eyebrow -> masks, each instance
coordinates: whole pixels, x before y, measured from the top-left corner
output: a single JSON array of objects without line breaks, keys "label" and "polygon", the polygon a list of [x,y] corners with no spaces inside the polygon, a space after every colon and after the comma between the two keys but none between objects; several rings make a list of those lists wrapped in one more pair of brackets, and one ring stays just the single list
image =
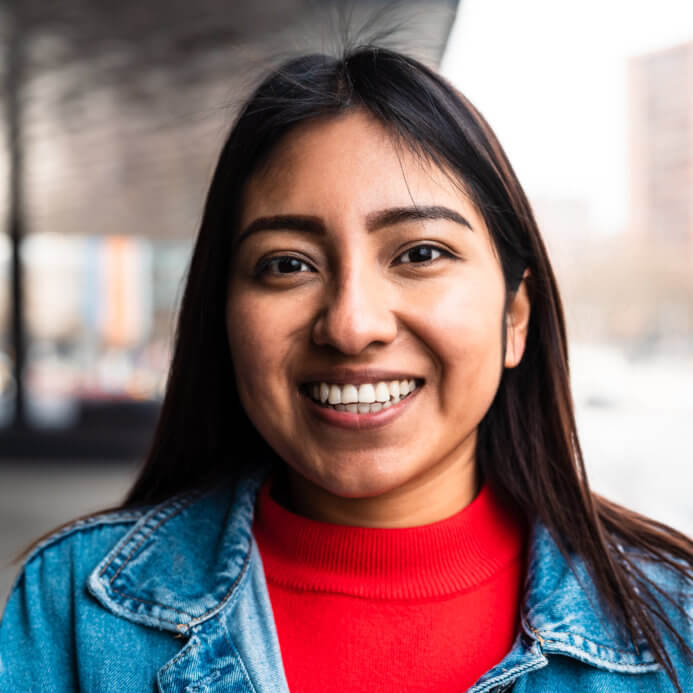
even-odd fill
[{"label": "eyebrow", "polygon": [[[366,217],[366,227],[369,233],[385,227],[412,221],[435,220],[447,220],[452,221],[470,230],[474,230],[467,219],[457,212],[446,206],[416,206],[391,208],[371,213]],[[322,235],[326,233],[325,225],[319,217],[304,215],[274,215],[276,216],[260,217],[252,221],[239,235],[236,241],[236,245],[240,245],[246,238],[255,233],[262,231],[278,230],[283,231],[298,231],[311,234]]]}]

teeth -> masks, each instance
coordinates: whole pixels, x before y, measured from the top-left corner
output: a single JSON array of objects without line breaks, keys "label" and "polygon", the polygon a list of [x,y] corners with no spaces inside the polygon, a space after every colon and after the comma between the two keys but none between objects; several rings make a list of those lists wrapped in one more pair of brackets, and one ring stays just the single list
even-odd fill
[{"label": "teeth", "polygon": [[375,389],[373,385],[369,383],[360,385],[358,392],[358,401],[361,403],[366,403],[370,404],[376,401]]},{"label": "teeth", "polygon": [[333,405],[341,403],[341,388],[337,385],[332,385],[329,389],[328,403]]},{"label": "teeth", "polygon": [[388,408],[398,402],[416,389],[416,383],[414,379],[409,380],[381,381],[374,383],[364,383],[360,385],[348,384],[343,385],[329,384],[324,382],[310,384],[309,392],[313,399],[324,405],[330,405],[340,411],[347,411],[355,413],[373,413]]},{"label": "teeth", "polygon": [[388,385],[384,382],[378,382],[375,388],[375,400],[380,403],[387,402],[390,398],[390,389]]},{"label": "teeth", "polygon": [[357,389],[354,385],[348,384],[343,387],[341,396],[341,400],[344,404],[357,403],[359,400],[359,393]]}]

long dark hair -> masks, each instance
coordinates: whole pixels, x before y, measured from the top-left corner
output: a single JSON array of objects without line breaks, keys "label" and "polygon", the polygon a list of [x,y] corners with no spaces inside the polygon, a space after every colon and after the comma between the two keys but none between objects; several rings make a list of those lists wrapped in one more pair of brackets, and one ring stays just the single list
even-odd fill
[{"label": "long dark hair", "polygon": [[684,535],[605,500],[590,491],[578,440],[569,382],[566,330],[556,281],[528,201],[500,145],[485,121],[472,105],[437,73],[411,58],[379,47],[359,47],[338,58],[314,54],[291,60],[268,76],[251,96],[231,129],[214,173],[183,296],[167,389],[151,449],[124,506],[153,503],[188,489],[213,484],[242,475],[252,461],[273,456],[245,414],[237,396],[226,332],[225,312],[230,256],[243,185],[267,159],[280,139],[299,123],[363,108],[412,150],[459,175],[482,213],[501,260],[508,296],[514,293],[527,269],[532,308],[525,354],[519,366],[504,372],[497,394],[478,431],[477,461],[487,482],[513,501],[529,519],[543,522],[566,557],[574,553],[583,558],[604,601],[626,627],[634,643],[642,635],[678,688],[678,682],[656,623],[666,625],[689,655],[691,651],[671,625],[654,594],[656,589],[629,554],[618,550],[622,542],[688,576],[693,562],[693,542]]}]

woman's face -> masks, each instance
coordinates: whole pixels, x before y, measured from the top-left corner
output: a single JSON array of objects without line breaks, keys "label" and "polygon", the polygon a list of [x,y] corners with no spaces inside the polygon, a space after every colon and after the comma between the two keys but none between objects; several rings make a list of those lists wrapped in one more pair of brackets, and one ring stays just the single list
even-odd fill
[{"label": "woman's face", "polygon": [[[363,508],[388,499],[403,518],[372,516],[363,523],[416,524],[450,515],[472,499],[476,489],[474,454],[477,427],[493,400],[504,365],[513,366],[521,359],[529,307],[522,284],[507,316],[504,312],[506,293],[500,265],[481,215],[447,173],[395,144],[385,129],[367,114],[358,112],[299,126],[282,141],[266,165],[248,181],[244,194],[231,271],[227,309],[228,335],[240,399],[254,425],[288,466],[297,503],[309,514],[330,518],[320,507],[342,507],[342,521],[360,522],[347,516],[350,500]],[[509,325],[506,353],[502,353],[503,324]]]}]

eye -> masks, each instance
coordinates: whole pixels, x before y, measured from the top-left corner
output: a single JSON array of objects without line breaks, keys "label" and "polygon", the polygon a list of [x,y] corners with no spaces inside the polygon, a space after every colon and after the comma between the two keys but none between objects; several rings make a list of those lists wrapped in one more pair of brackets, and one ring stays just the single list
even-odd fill
[{"label": "eye", "polygon": [[421,244],[408,249],[397,258],[399,264],[422,264],[431,262],[443,256],[451,257],[450,253],[436,246]]},{"label": "eye", "polygon": [[305,262],[293,256],[280,256],[267,259],[260,264],[257,270],[257,275],[267,274],[276,276],[279,275],[294,274],[304,272],[314,272],[315,270]]}]

